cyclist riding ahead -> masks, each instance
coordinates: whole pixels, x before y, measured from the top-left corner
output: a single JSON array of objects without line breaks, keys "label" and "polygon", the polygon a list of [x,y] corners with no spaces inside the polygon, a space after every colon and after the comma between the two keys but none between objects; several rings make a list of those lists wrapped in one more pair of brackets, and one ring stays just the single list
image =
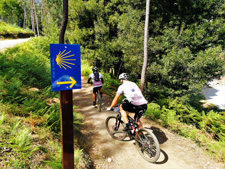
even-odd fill
[{"label": "cyclist riding ahead", "polygon": [[119,78],[122,84],[119,87],[117,91],[116,95],[113,100],[110,107],[107,108],[108,111],[112,110],[113,107],[117,104],[119,99],[122,94],[127,98],[128,102],[120,105],[120,110],[123,120],[126,124],[126,126],[124,129],[124,131],[128,131],[133,129],[132,128],[128,120],[127,114],[128,113],[126,112],[135,113],[135,116],[138,116],[138,126],[139,128],[143,128],[142,123],[141,123],[140,119],[147,109],[147,101],[144,97],[141,91],[138,86],[134,82],[128,81],[128,75],[127,73],[123,73],[119,75]]},{"label": "cyclist riding ahead", "polygon": [[93,85],[93,106],[96,106],[96,93],[99,89],[100,90],[100,94],[102,98],[102,91],[101,89],[104,82],[103,77],[101,73],[97,72],[98,68],[94,66],[92,69],[93,73],[90,74],[89,78],[87,83],[92,83],[90,82],[92,79]]}]

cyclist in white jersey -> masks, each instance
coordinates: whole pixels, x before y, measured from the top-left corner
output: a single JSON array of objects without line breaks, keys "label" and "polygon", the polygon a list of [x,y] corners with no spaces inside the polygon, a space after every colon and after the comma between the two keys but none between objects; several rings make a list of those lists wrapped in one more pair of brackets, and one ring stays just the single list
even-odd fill
[{"label": "cyclist in white jersey", "polygon": [[127,115],[127,112],[136,113],[134,112],[139,112],[142,110],[143,113],[138,115],[138,126],[139,128],[143,128],[142,124],[140,120],[141,117],[147,109],[147,101],[144,97],[141,91],[138,86],[134,82],[128,81],[128,76],[126,73],[122,73],[121,75],[120,73],[119,79],[120,79],[122,84],[119,87],[117,91],[116,95],[113,100],[110,107],[106,109],[108,110],[112,110],[113,107],[117,104],[119,99],[122,94],[126,97],[129,102],[128,103],[124,103],[120,105],[120,110],[123,120],[126,124],[126,128],[125,126],[124,131],[128,131],[132,129],[131,125],[129,123]]},{"label": "cyclist in white jersey", "polygon": [[92,83],[90,82],[92,79],[93,87],[93,95],[92,93],[93,99],[93,106],[97,105],[96,104],[95,97],[96,99],[96,94],[97,90],[100,90],[100,94],[102,98],[102,91],[101,89],[104,82],[102,74],[97,72],[98,68],[94,66],[92,69],[93,71],[94,72],[89,75],[88,83]]}]

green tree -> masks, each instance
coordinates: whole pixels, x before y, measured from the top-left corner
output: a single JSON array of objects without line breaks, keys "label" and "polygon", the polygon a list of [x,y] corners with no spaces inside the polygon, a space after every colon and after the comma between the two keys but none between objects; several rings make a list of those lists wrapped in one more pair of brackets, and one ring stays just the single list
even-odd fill
[{"label": "green tree", "polygon": [[[150,99],[154,98],[153,92],[160,91],[165,96],[177,97],[199,91],[204,84],[209,80],[222,75],[224,62],[221,59],[223,55],[224,43],[224,1],[216,0],[209,1],[207,0],[199,1],[201,0],[165,0],[161,1],[157,0],[152,0],[150,8],[151,14],[149,25],[148,58],[146,77],[148,84],[145,93]],[[111,1],[99,0],[91,0],[87,1],[77,0],[70,0],[68,36],[68,43],[80,43],[82,47],[82,57],[88,59],[91,64],[102,67],[105,72],[109,72],[113,68],[116,76],[123,71],[131,74],[131,78],[136,81],[140,78],[141,70],[143,63],[143,47],[144,33],[145,11],[146,2],[141,0],[115,0]],[[201,71],[196,72],[197,65],[201,65]],[[206,60],[201,63],[200,58],[204,58]]]},{"label": "green tree", "polygon": [[9,22],[7,23],[15,24],[19,26],[22,26],[23,22],[23,10],[19,4],[20,3],[16,0],[1,0],[0,3],[0,15],[2,16],[3,20]]}]

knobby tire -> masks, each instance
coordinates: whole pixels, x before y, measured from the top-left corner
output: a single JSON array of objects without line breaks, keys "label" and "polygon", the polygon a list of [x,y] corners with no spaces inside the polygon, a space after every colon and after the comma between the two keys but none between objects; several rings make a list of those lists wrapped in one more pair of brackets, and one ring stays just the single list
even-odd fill
[{"label": "knobby tire", "polygon": [[97,95],[98,99],[98,108],[99,112],[101,112],[102,104],[102,99],[99,92],[98,93]]},{"label": "knobby tire", "polygon": [[135,136],[135,144],[138,151],[143,158],[149,162],[153,163],[157,161],[159,158],[160,154],[160,150],[159,143],[156,137],[152,132],[145,128],[144,128],[137,130],[138,134],[138,135]]},{"label": "knobby tire", "polygon": [[[120,140],[124,140],[126,138],[127,134],[128,133],[123,131],[123,130],[125,126],[125,125],[121,119],[121,116],[119,120],[117,117],[113,116],[109,116],[106,120],[105,122],[106,128],[108,132],[113,139]],[[117,125],[116,123],[117,121]]]}]

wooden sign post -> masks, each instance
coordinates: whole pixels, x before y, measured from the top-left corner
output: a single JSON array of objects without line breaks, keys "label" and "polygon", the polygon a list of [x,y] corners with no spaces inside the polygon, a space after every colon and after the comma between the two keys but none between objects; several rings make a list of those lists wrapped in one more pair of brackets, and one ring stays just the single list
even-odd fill
[{"label": "wooden sign post", "polygon": [[80,44],[64,44],[64,37],[68,20],[68,0],[63,0],[63,19],[60,31],[59,40],[59,44],[50,44],[50,52],[51,74],[51,81],[52,91],[60,91],[60,113],[61,127],[62,159],[62,169],[74,169],[74,141],[73,118],[73,96],[72,89],[81,89],[81,73],[80,50]]},{"label": "wooden sign post", "polygon": [[72,90],[66,90],[64,91],[60,91],[60,100],[61,118],[61,130],[62,136],[61,140],[62,144],[62,169],[74,169],[74,143],[73,124],[73,111],[72,94]]},{"label": "wooden sign post", "polygon": [[[62,144],[62,169],[74,169],[74,145],[73,126],[73,109],[72,94],[72,90],[67,90],[63,91],[60,91],[60,98],[61,122]],[[64,44],[64,37],[68,21],[68,0],[63,0],[63,20],[61,26],[59,38],[59,43]]]}]

